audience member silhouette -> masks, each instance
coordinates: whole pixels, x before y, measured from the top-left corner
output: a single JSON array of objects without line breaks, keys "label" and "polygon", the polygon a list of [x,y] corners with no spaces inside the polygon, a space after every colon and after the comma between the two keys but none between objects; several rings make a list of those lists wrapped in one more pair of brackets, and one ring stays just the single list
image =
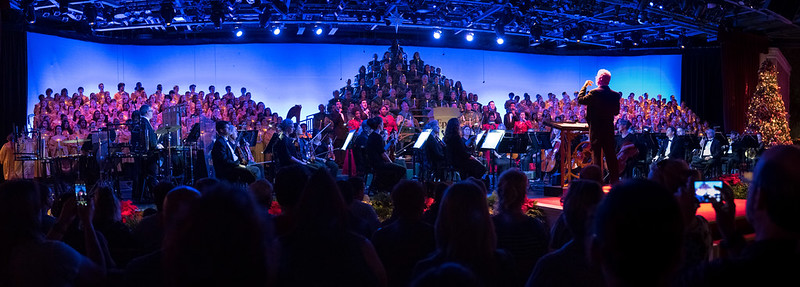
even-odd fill
[{"label": "audience member silhouette", "polygon": [[435,250],[434,231],[433,226],[422,221],[422,215],[425,208],[425,193],[420,182],[408,180],[401,180],[394,188],[391,194],[393,206],[393,222],[376,231],[372,238],[376,251],[386,269],[389,286],[409,286],[413,269],[416,263],[426,257]]},{"label": "audience member silhouette", "polygon": [[149,216],[142,217],[142,219],[133,231],[134,237],[140,249],[139,252],[140,255],[146,254],[160,249],[164,234],[164,229],[162,224],[163,208],[163,203],[167,193],[176,186],[170,181],[161,181],[154,187],[153,191],[155,208],[157,212]]},{"label": "audience member silhouette", "polygon": [[296,206],[296,226],[287,234],[278,238],[280,251],[277,286],[386,286],[385,271],[371,243],[365,238],[350,231],[347,226],[347,210],[336,183],[326,169],[319,169],[312,174]]},{"label": "audience member silhouette", "polygon": [[346,180],[338,180],[336,183],[339,190],[344,201],[345,207],[347,210],[348,228],[353,232],[366,238],[370,238],[377,228],[378,221],[376,215],[375,222],[368,223],[366,219],[358,217],[350,211],[350,206],[353,202],[354,192],[351,184]]},{"label": "audience member silhouette", "polygon": [[669,286],[680,267],[682,254],[683,230],[683,223],[679,206],[672,194],[656,183],[648,180],[632,180],[614,186],[599,205],[595,214],[594,229],[590,251],[592,262],[600,267],[607,286]]},{"label": "audience member silhouette", "polygon": [[85,257],[69,246],[59,241],[47,240],[41,230],[41,193],[39,184],[24,179],[4,182],[0,187],[0,286],[42,286],[99,285],[105,278],[105,261],[93,227],[92,220],[94,205],[91,199],[87,205],[78,207],[75,200],[68,201],[69,207],[65,207],[51,233],[63,233],[76,216],[80,217],[86,240],[84,243],[89,257]]},{"label": "audience member silhouette", "polygon": [[604,195],[599,182],[581,179],[571,181],[568,190],[563,199],[563,212],[559,218],[564,220],[567,242],[558,249],[544,256],[538,261],[529,278],[526,286],[605,286],[600,270],[595,266],[589,264],[586,249],[594,211]]},{"label": "audience member silhouette", "polygon": [[95,191],[94,196],[95,206],[95,215],[93,221],[96,230],[102,233],[105,237],[110,255],[118,267],[123,267],[136,255],[136,246],[134,238],[129,228],[122,221],[121,209],[119,200],[115,195],[112,189],[106,186],[99,186]]},{"label": "audience member silhouette", "polygon": [[219,180],[215,178],[201,178],[194,183],[193,187],[198,190],[201,194],[205,194],[205,191],[212,188],[217,185],[220,184],[220,180]]},{"label": "audience member silhouette", "polygon": [[294,228],[295,220],[295,208],[303,190],[308,182],[309,173],[308,169],[300,165],[294,165],[282,168],[277,172],[274,187],[275,196],[281,208],[281,214],[275,217],[274,221],[276,236],[280,236],[286,234]]},{"label": "audience member silhouette", "polygon": [[[377,213],[371,205],[364,202],[363,203],[365,186],[364,180],[360,177],[355,176],[348,178],[348,182],[353,189],[352,201],[345,200],[348,204],[348,208],[354,216],[365,221],[372,232],[376,231],[380,223]],[[371,237],[372,233],[368,236]]]},{"label": "audience member silhouette", "polygon": [[544,224],[540,221],[528,216],[523,212],[522,207],[526,200],[528,187],[528,177],[518,169],[513,168],[502,173],[499,179],[497,190],[498,200],[495,214],[492,218],[497,236],[497,247],[508,252],[514,259],[518,277],[517,281],[520,285],[527,280],[528,275],[538,260],[548,252],[548,236]]},{"label": "audience member silhouette", "polygon": [[[161,222],[160,225],[166,227],[167,234],[163,235],[160,240],[169,242],[179,232],[188,219],[190,207],[194,201],[200,198],[200,192],[193,188],[188,186],[179,186],[169,191],[164,198],[160,218]],[[164,286],[164,282],[163,249],[159,249],[139,257],[135,258],[126,266],[124,278],[124,283],[128,286],[132,287],[139,286]]]},{"label": "audience member silhouette", "polygon": [[709,258],[712,246],[712,237],[708,221],[702,216],[695,213],[700,206],[699,202],[695,195],[694,185],[694,181],[700,178],[697,171],[690,169],[689,165],[682,159],[666,159],[659,162],[652,167],[649,175],[649,179],[658,183],[674,194],[681,208],[685,228],[683,269],[693,268],[698,265],[707,262]]},{"label": "audience member silhouette", "polygon": [[455,262],[463,265],[471,270],[478,279],[479,285],[486,286],[513,286],[516,281],[516,269],[513,262],[513,258],[504,251],[497,249],[495,230],[487,207],[486,194],[476,185],[470,181],[461,181],[449,187],[443,197],[435,227],[435,238],[437,248],[431,256],[419,262],[414,269],[414,274],[418,275],[445,262]]},{"label": "audience member silhouette", "polygon": [[419,276],[410,286],[415,287],[476,287],[481,286],[472,271],[461,265],[453,262],[449,262],[430,269]]},{"label": "audience member silhouette", "polygon": [[269,283],[271,271],[268,263],[270,235],[264,228],[263,218],[258,214],[256,204],[245,190],[226,184],[218,184],[208,190],[190,206],[186,222],[172,235],[168,231],[164,248],[165,286],[231,286],[254,285],[264,286]]}]

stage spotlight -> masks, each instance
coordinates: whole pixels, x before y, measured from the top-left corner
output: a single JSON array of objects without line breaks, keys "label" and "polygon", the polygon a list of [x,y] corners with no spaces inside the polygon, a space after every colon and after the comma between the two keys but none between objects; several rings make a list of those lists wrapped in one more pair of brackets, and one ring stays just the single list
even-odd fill
[{"label": "stage spotlight", "polygon": [[275,27],[273,30],[273,34],[277,36],[278,35],[282,32],[281,31],[280,27]]},{"label": "stage spotlight", "polygon": [[631,32],[631,40],[632,40],[634,45],[637,46],[641,43],[642,43],[643,32],[640,30],[635,31]]},{"label": "stage spotlight", "polygon": [[31,24],[34,24],[36,21],[36,17],[34,3],[32,2],[25,6],[24,12],[26,21]]},{"label": "stage spotlight", "polygon": [[317,35],[322,35],[323,33],[323,28],[319,27],[315,27],[314,29],[314,33]]},{"label": "stage spotlight", "polygon": [[434,30],[433,35],[434,38],[436,39],[440,39],[442,35],[442,31],[440,30]]},{"label": "stage spotlight", "polygon": [[474,40],[474,33],[472,32],[468,32],[465,37],[466,40],[470,42]]},{"label": "stage spotlight", "polygon": [[83,13],[87,21],[90,26],[94,26],[96,22],[97,14],[97,10],[94,4],[88,3],[84,5]]},{"label": "stage spotlight", "polygon": [[689,42],[689,39],[683,34],[679,36],[678,40],[678,44],[679,48],[684,49],[688,46]]},{"label": "stage spotlight", "polygon": [[238,29],[238,27],[235,31],[235,36],[238,37],[242,37],[243,35],[243,31],[242,29]]},{"label": "stage spotlight", "polygon": [[501,37],[497,37],[496,42],[498,42],[496,43],[500,45],[504,44],[504,39]]},{"label": "stage spotlight", "polygon": [[160,13],[163,19],[166,26],[171,26],[172,23],[175,17],[175,14],[174,5],[170,0],[166,0],[161,3]]}]

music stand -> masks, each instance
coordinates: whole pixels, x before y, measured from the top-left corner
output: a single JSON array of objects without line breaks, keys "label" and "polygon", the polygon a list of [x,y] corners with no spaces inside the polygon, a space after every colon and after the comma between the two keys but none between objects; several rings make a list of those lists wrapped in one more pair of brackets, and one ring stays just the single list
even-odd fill
[{"label": "music stand", "polygon": [[355,131],[350,131],[347,136],[344,143],[341,148],[341,150],[346,150],[354,137],[354,135],[356,131],[354,130]]},{"label": "music stand", "polygon": [[420,134],[415,142],[413,146],[414,149],[418,149],[422,148],[422,147],[429,137],[432,132],[432,129],[424,129]]},{"label": "music stand", "polygon": [[505,130],[493,130],[486,133],[484,139],[483,143],[481,144],[480,148],[486,150],[493,150],[497,149],[500,142],[505,134]]},{"label": "music stand", "polygon": [[532,149],[537,150],[542,150],[551,149],[552,145],[550,139],[550,132],[529,132],[527,133],[529,140],[529,145]]}]

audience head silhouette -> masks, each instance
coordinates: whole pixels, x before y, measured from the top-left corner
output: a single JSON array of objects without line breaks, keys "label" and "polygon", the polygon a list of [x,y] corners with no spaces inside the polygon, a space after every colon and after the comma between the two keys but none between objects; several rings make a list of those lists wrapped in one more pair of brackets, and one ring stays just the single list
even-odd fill
[{"label": "audience head silhouette", "polygon": [[632,180],[615,186],[599,205],[595,217],[594,234],[591,253],[593,260],[600,265],[608,286],[667,286],[679,266],[682,252],[683,224],[678,204],[672,194],[654,182],[646,180]]}]

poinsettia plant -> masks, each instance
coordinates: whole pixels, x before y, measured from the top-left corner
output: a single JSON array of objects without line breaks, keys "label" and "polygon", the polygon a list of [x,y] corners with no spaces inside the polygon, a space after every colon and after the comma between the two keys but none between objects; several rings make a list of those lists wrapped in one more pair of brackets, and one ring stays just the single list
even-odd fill
[{"label": "poinsettia plant", "polygon": [[748,191],[749,185],[745,182],[741,180],[740,174],[736,173],[735,174],[731,174],[720,176],[719,180],[724,182],[731,186],[735,199],[746,199]]},{"label": "poinsettia plant", "polygon": [[269,214],[275,216],[280,215],[282,211],[281,210],[280,204],[276,201],[273,201],[268,211]]},{"label": "poinsettia plant", "polygon": [[120,200],[120,207],[122,219],[122,222],[127,225],[130,229],[134,229],[138,225],[142,218],[142,212],[137,206],[133,204],[131,200]]}]

